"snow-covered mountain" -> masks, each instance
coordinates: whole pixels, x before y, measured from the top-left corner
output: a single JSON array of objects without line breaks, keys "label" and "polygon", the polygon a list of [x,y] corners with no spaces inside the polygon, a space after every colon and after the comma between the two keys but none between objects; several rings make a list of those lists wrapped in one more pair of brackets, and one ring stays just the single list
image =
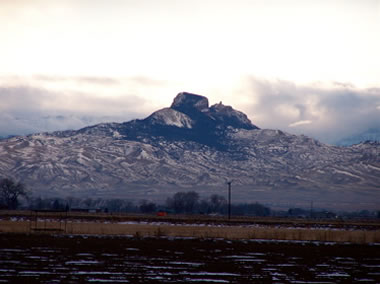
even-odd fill
[{"label": "snow-covered mountain", "polygon": [[233,181],[234,201],[258,201],[274,205],[292,206],[311,201],[320,202],[320,206],[346,208],[355,205],[359,208],[377,209],[380,205],[380,143],[368,142],[349,147],[340,147],[327,145],[305,136],[292,135],[278,130],[260,129],[252,123],[245,114],[221,103],[210,107],[206,97],[187,93],[179,93],[170,107],[159,110],[142,120],[134,120],[123,123],[104,123],[84,128],[77,131],[63,131],[14,137],[0,141],[0,176],[11,177],[24,183],[37,194],[61,195],[120,196],[136,199],[144,198],[161,201],[174,192],[184,190],[196,190],[207,196],[213,193],[225,194],[226,181]]}]

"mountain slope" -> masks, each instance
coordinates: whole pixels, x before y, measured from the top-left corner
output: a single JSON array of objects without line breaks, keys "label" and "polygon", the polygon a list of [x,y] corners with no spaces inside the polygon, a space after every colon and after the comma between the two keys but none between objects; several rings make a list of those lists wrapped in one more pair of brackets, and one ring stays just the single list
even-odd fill
[{"label": "mountain slope", "polygon": [[296,200],[325,200],[346,198],[345,202],[361,200],[362,206],[377,208],[380,195],[380,145],[376,143],[364,143],[349,147],[329,146],[307,137],[293,135],[277,130],[260,129],[249,121],[246,115],[230,107],[219,104],[209,107],[207,98],[187,93],[180,93],[174,100],[172,106],[155,112],[145,119],[121,123],[100,124],[75,131],[67,131],[15,137],[0,141],[0,175],[12,177],[23,182],[36,192],[53,195],[58,194],[65,195],[80,194],[125,196],[131,198],[164,199],[167,195],[179,190],[194,189],[208,193],[223,192],[226,181],[233,180],[235,200],[256,200],[297,204]]}]

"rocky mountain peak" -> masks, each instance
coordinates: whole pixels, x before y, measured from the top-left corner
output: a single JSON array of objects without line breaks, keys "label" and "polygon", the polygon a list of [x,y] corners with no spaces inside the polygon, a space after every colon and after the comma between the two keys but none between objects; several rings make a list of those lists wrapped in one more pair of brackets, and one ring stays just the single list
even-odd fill
[{"label": "rocky mountain peak", "polygon": [[259,129],[254,125],[253,125],[246,115],[243,113],[234,109],[230,106],[223,105],[222,102],[209,107],[209,103],[206,97],[186,92],[180,92],[175,98],[170,108],[185,114],[192,118],[194,120],[199,122],[202,126],[209,129],[217,125],[225,127],[227,126],[231,126],[235,128],[252,129]]},{"label": "rocky mountain peak", "polygon": [[171,106],[171,108],[179,111],[185,112],[185,113],[191,110],[195,110],[202,111],[208,110],[209,106],[209,103],[207,98],[203,96],[198,95],[186,92],[180,92],[175,98]]},{"label": "rocky mountain peak", "polygon": [[221,123],[232,126],[236,128],[252,129],[256,129],[259,128],[252,124],[248,117],[243,113],[234,109],[230,106],[223,105],[221,101],[219,104],[212,105],[209,109],[209,115]]}]

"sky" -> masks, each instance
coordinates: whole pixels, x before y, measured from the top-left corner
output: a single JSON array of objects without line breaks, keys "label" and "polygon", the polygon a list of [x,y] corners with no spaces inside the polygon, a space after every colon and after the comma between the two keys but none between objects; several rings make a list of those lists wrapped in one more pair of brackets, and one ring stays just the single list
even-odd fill
[{"label": "sky", "polygon": [[169,106],[177,93],[185,91],[207,96],[211,104],[222,102],[246,113],[253,123],[261,128],[279,129],[296,134],[304,134],[328,143],[334,143],[340,139],[373,128],[380,128],[380,0],[228,0],[0,0],[0,136],[79,128],[101,122],[122,122],[145,117],[154,111]]}]

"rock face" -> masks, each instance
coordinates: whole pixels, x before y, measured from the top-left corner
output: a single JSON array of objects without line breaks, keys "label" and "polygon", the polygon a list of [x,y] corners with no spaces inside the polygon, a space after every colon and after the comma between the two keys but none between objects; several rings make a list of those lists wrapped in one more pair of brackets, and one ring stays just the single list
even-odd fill
[{"label": "rock face", "polygon": [[230,126],[237,128],[250,129],[259,129],[254,125],[253,125],[246,115],[239,111],[234,110],[231,106],[226,106],[221,103],[213,105],[209,109],[209,103],[207,98],[202,96],[197,95],[184,92],[178,94],[171,105],[171,109],[173,109],[188,115],[190,117],[201,124],[206,123],[208,127],[215,127],[224,128]]},{"label": "rock face", "polygon": [[173,102],[171,106],[171,108],[185,113],[195,111],[207,111],[209,107],[209,103],[207,98],[203,96],[198,95],[185,92],[182,92],[177,95]]},{"label": "rock face", "polygon": [[258,201],[273,205],[279,204],[296,205],[313,201],[323,207],[329,207],[376,209],[380,204],[380,144],[375,142],[358,144],[351,147],[339,147],[327,145],[307,137],[293,135],[277,130],[259,129],[242,113],[220,103],[210,107],[206,97],[181,92],[174,100],[171,107],[156,111],[147,118],[123,123],[105,123],[84,128],[77,131],[65,131],[14,137],[0,141],[0,176],[7,176],[21,181],[38,194],[62,195],[119,196],[135,199],[163,200],[174,192],[194,189],[207,196],[213,193],[224,194],[226,180],[233,180],[234,201]]}]

